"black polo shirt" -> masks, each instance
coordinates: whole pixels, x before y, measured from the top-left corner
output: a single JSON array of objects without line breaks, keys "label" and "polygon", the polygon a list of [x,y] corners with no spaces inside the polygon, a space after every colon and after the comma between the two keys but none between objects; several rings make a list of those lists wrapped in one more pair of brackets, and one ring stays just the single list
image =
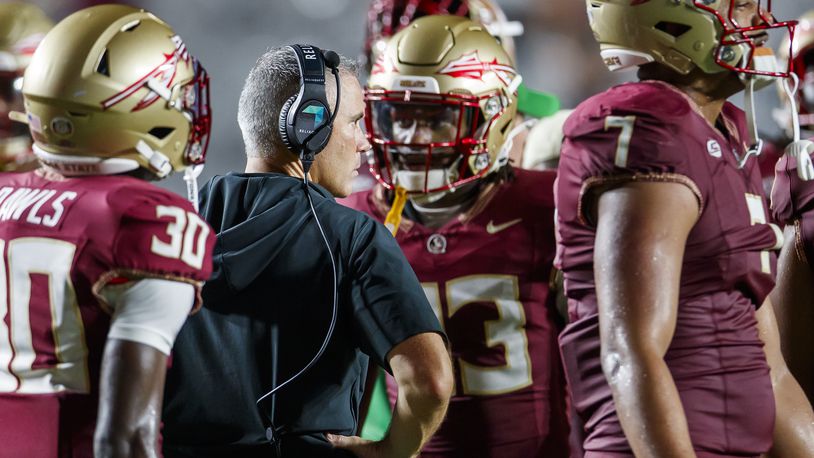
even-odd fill
[{"label": "black polo shirt", "polygon": [[[318,351],[330,324],[333,276],[327,250],[309,208],[302,181],[282,174],[233,174],[213,178],[201,191],[201,213],[217,232],[213,277],[203,288],[203,308],[186,322],[176,341],[167,378],[163,416],[164,456],[274,456],[266,437],[266,425],[254,401],[304,367]],[[312,369],[278,392],[274,404],[274,426],[285,429],[282,441],[283,456],[348,456],[331,450],[323,435],[326,431],[350,436],[357,432],[358,410],[369,360],[388,369],[386,355],[395,345],[418,333],[442,331],[415,275],[389,231],[364,214],[337,204],[325,189],[309,183],[309,191],[337,263],[339,308],[335,332],[323,356]],[[271,415],[271,401],[262,410]]]}]

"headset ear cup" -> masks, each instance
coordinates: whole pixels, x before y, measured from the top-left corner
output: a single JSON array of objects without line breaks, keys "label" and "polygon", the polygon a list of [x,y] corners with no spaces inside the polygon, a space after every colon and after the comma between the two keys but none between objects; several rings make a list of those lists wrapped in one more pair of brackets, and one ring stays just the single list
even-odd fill
[{"label": "headset ear cup", "polygon": [[288,114],[292,105],[296,101],[296,96],[292,96],[287,100],[283,106],[280,111],[278,122],[278,127],[279,133],[284,144],[293,152],[297,154],[299,153],[294,146],[289,138],[286,125]]}]

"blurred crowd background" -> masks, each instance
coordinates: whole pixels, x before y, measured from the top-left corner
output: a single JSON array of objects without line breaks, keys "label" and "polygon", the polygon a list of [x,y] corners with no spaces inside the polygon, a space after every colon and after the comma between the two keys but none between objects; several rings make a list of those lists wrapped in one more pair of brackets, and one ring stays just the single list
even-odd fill
[{"label": "blurred crowd background", "polygon": [[[258,57],[269,47],[293,43],[307,43],[334,50],[349,57],[358,57],[362,51],[369,0],[132,0],[125,3],[147,9],[167,21],[184,40],[194,55],[200,59],[212,78],[213,132],[206,165],[201,182],[214,175],[243,169],[244,157],[242,141],[236,120],[237,104],[243,81]],[[517,39],[517,66],[529,88],[557,94],[564,108],[572,108],[589,96],[617,83],[634,79],[635,73],[611,74],[604,68],[587,22],[584,0],[497,0],[509,19],[523,23],[525,33]],[[779,105],[776,91],[767,88],[758,95],[759,126],[764,135],[775,136],[779,131],[771,118],[771,111]],[[80,8],[109,1],[85,0],[31,0],[57,21]],[[814,7],[812,0],[776,0],[772,2],[775,15],[778,19],[791,19]],[[180,176],[175,176],[161,184],[180,193],[185,189]]]}]

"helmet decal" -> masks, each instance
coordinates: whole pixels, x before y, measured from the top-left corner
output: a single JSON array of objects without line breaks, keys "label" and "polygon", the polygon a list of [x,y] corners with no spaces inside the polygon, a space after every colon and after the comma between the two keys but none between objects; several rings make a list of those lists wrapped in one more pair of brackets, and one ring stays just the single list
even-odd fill
[{"label": "helmet decal", "polygon": [[[172,39],[176,46],[176,50],[169,54],[164,54],[165,60],[137,81],[118,93],[101,102],[103,109],[109,109],[127,98],[146,85],[149,80],[155,79],[161,87],[166,88],[168,93],[171,92],[172,84],[176,75],[176,70],[179,59],[189,65],[189,54],[184,43],[179,36],[175,35]],[[156,92],[151,90],[131,111],[133,112],[141,110],[153,104],[161,96]]]},{"label": "helmet decal", "polygon": [[391,59],[383,53],[379,54],[371,70],[371,74],[392,73],[398,73],[398,71]]},{"label": "helmet decal", "polygon": [[479,58],[477,50],[475,51],[448,63],[448,64],[437,72],[437,74],[455,77],[462,77],[480,80],[482,81],[484,73],[494,72],[504,84],[509,85],[513,81],[517,74],[515,70],[512,66],[498,63],[496,57],[490,62],[484,61]]}]

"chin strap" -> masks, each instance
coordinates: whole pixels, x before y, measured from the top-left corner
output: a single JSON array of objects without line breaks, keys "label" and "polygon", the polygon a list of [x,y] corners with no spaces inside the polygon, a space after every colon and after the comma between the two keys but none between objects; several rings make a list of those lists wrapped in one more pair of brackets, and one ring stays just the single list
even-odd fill
[{"label": "chin strap", "polygon": [[796,161],[798,177],[805,181],[814,180],[814,163],[812,165],[811,154],[814,154],[814,142],[807,140],[801,140],[799,116],[796,100],[796,93],[799,88],[799,78],[796,74],[792,73],[790,78],[793,82],[793,87],[789,83],[789,79],[783,80],[783,87],[784,91],[788,97],[792,120],[792,127],[793,141],[785,149],[784,154],[788,155]]},{"label": "chin strap", "polygon": [[205,164],[200,164],[188,167],[186,167],[183,178],[186,184],[187,190],[187,198],[193,205],[196,211],[199,211],[199,202],[197,178],[199,177],[203,170]]},{"label": "chin strap", "polygon": [[509,154],[514,145],[513,145],[515,137],[525,130],[530,130],[539,122],[539,118],[531,118],[524,121],[511,129],[507,135],[505,140],[494,163],[491,171],[495,171],[506,165],[509,160]]},{"label": "chin strap", "polygon": [[172,170],[172,166],[168,157],[160,152],[152,149],[147,143],[142,140],[139,140],[135,147],[138,153],[146,159],[150,167],[152,172],[156,174],[159,178],[163,178],[169,175]]},{"label": "chin strap", "polygon": [[742,157],[738,158],[738,167],[743,168],[750,156],[759,156],[763,147],[763,141],[759,136],[757,127],[756,112],[754,107],[755,79],[750,77],[746,82],[745,107],[750,144],[749,148]]}]

